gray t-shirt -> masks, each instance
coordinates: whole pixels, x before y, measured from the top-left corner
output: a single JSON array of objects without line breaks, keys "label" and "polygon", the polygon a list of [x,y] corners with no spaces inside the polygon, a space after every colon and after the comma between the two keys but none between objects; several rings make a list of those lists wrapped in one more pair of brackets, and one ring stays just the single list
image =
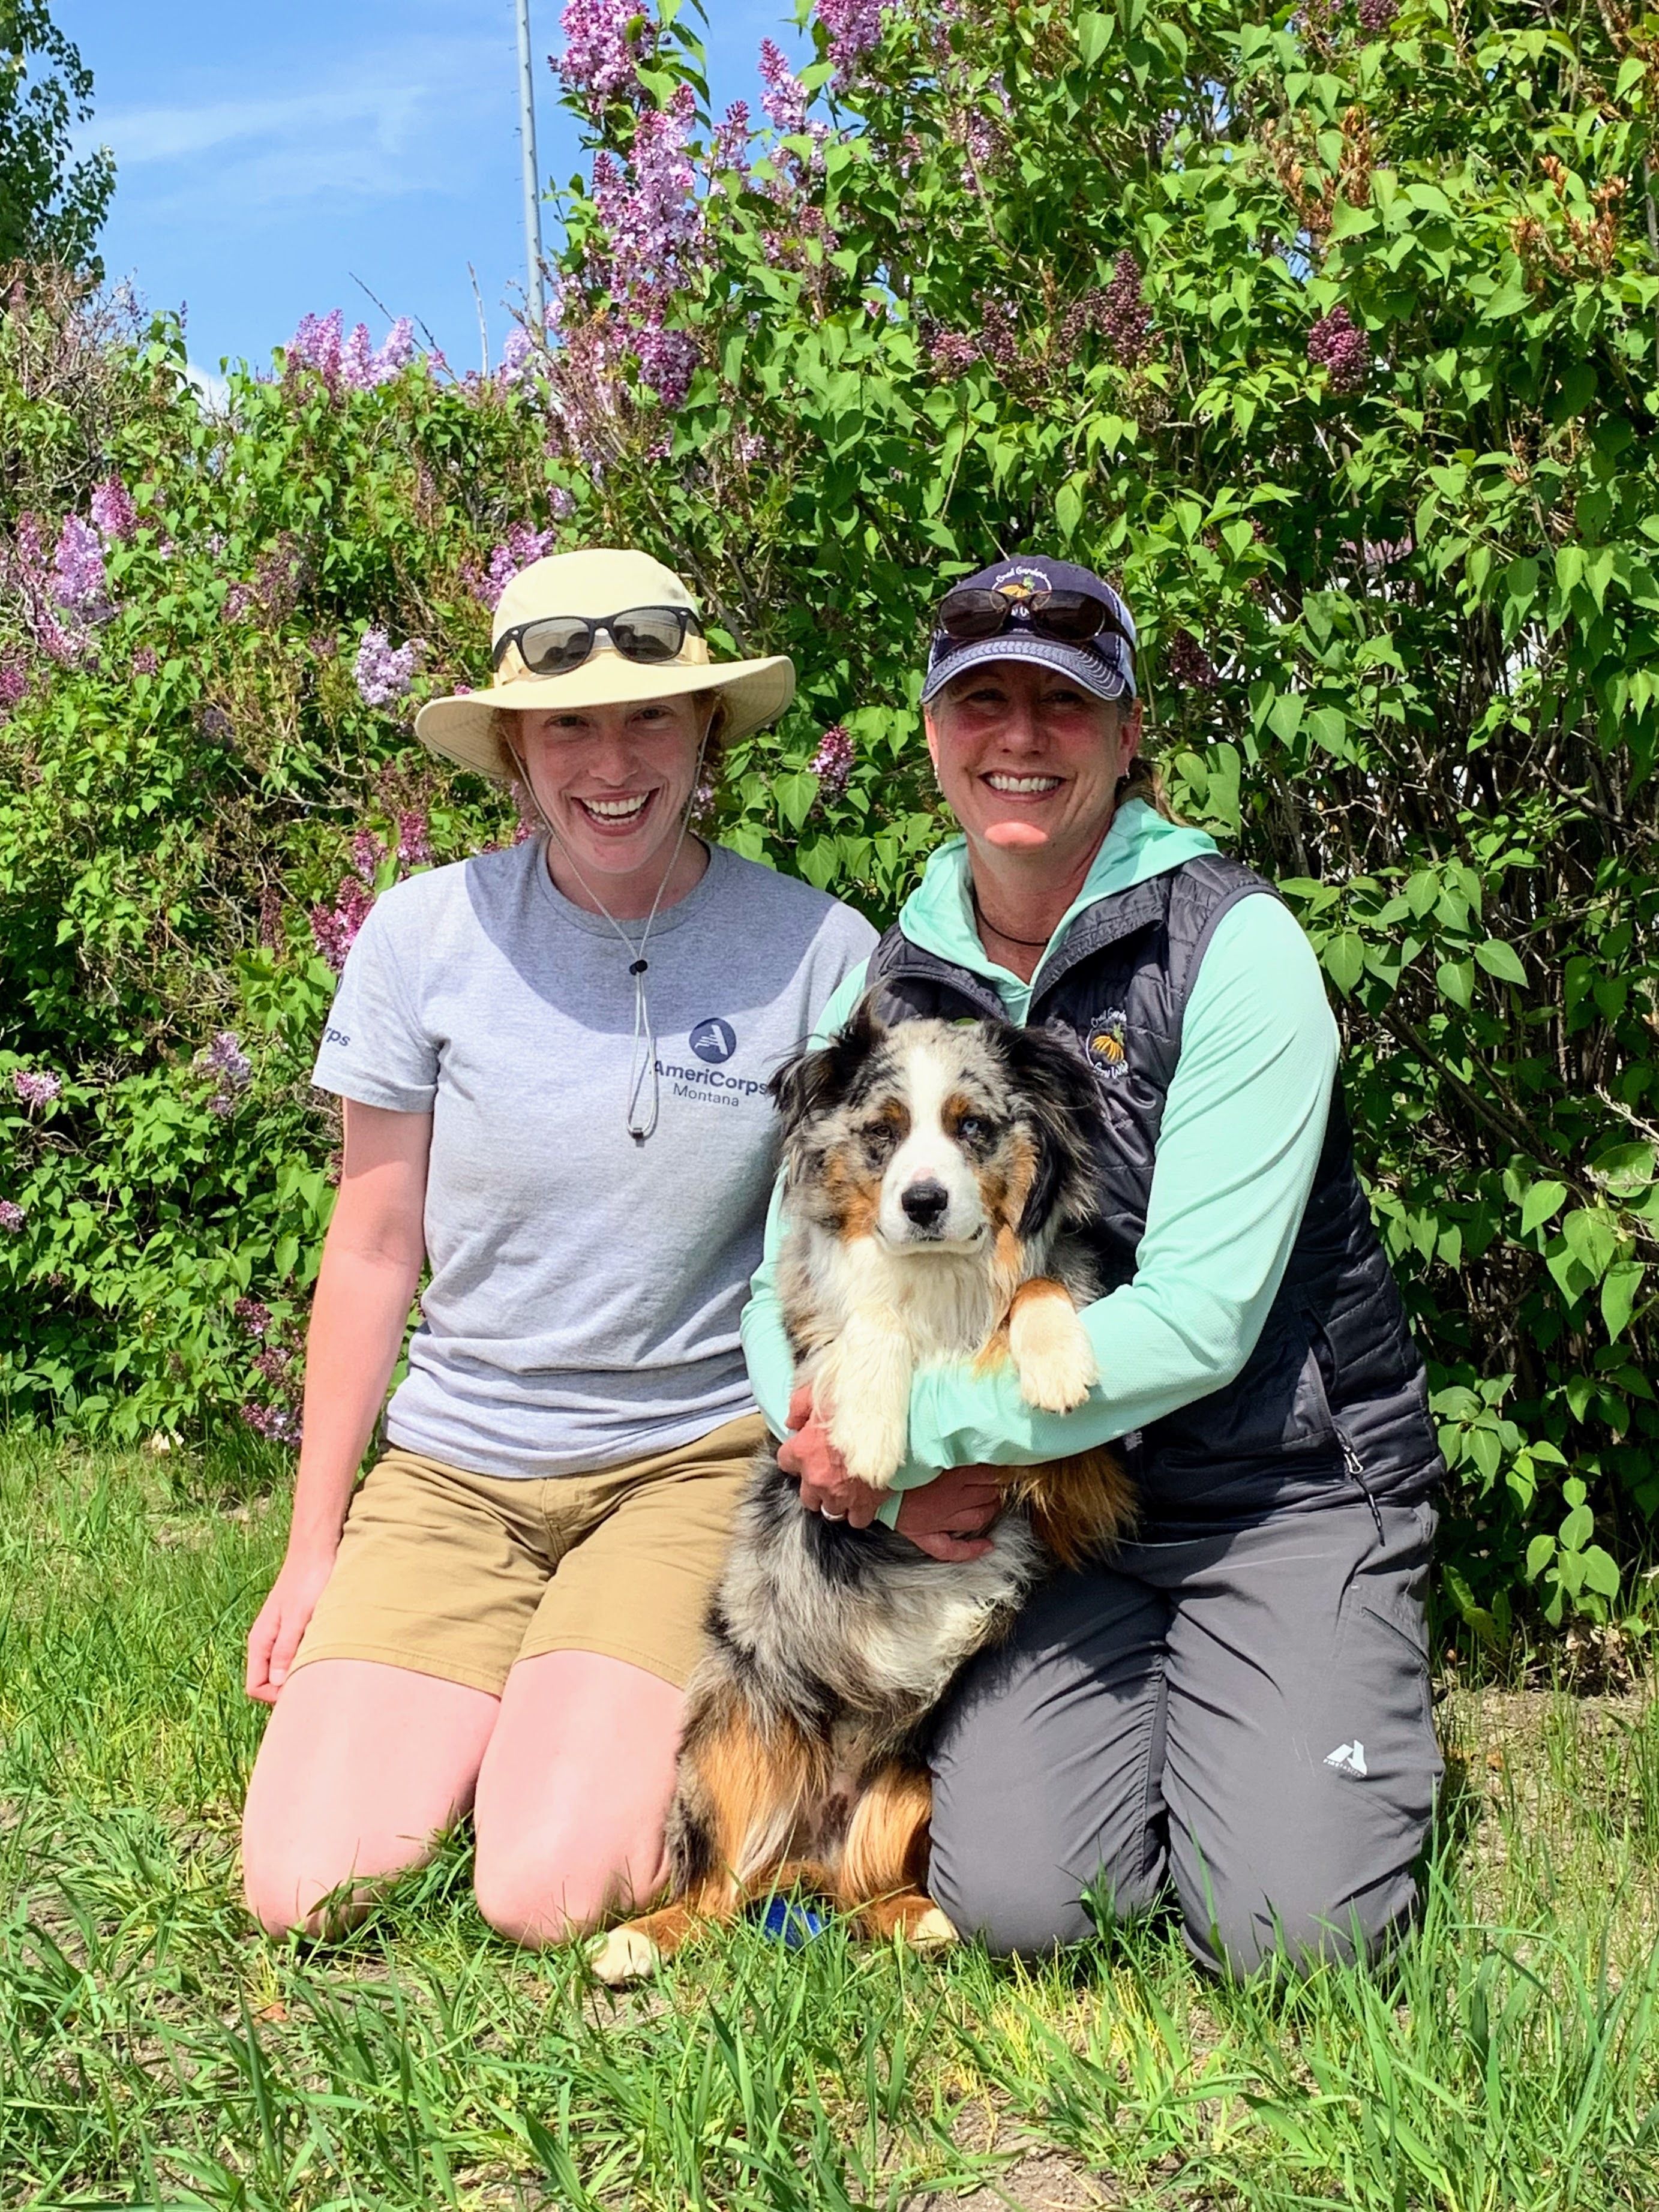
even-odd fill
[{"label": "gray t-shirt", "polygon": [[392,1396],[386,1429],[391,1442],[473,1472],[503,1476],[580,1474],[673,1449],[753,1407],[738,1333],[777,1162],[776,1115],[763,1085],[779,1063],[811,1029],[837,983],[872,951],[875,933],[858,915],[823,894],[718,847],[690,895],[658,915],[647,949],[649,1011],[656,1035],[660,1115],[653,1135],[636,1145],[625,1127],[635,1012],[629,953],[604,919],[573,906],[552,884],[538,841],[417,875],[382,895],[351,948],[316,1064],[315,1083],[358,1103],[434,1117],[423,1229],[431,1273],[405,1379]]}]

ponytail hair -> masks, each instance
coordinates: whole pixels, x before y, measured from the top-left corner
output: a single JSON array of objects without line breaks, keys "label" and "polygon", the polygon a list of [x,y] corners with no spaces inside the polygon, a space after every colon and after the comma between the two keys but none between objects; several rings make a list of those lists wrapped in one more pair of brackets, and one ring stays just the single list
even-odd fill
[{"label": "ponytail hair", "polygon": [[1167,801],[1161,769],[1142,753],[1138,753],[1124,775],[1120,778],[1115,793],[1115,804],[1121,805],[1132,799],[1139,799],[1148,805],[1164,820],[1174,822],[1176,818]]}]

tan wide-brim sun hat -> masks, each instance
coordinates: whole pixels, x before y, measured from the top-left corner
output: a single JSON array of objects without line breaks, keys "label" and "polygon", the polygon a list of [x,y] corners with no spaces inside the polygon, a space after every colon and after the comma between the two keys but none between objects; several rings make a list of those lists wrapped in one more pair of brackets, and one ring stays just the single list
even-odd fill
[{"label": "tan wide-brim sun hat", "polygon": [[[586,660],[566,675],[538,676],[526,667],[514,646],[507,651],[489,689],[428,701],[416,715],[416,734],[432,751],[488,776],[501,778],[512,772],[501,758],[492,719],[499,709],[517,712],[623,705],[711,691],[719,693],[726,705],[722,740],[743,737],[774,720],[794,696],[794,668],[787,656],[741,661],[714,661],[705,639],[688,630],[680,653],[672,660],[643,665],[623,657],[603,631]],[[688,587],[673,572],[645,553],[596,548],[548,556],[524,568],[508,583],[495,611],[491,647],[517,625],[552,616],[607,617],[644,606],[670,606],[699,611]]]}]

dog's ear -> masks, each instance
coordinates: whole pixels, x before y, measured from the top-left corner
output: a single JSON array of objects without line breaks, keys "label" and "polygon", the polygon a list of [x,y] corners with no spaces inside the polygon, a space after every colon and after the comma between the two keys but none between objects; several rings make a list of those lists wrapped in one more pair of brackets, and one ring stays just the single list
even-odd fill
[{"label": "dog's ear", "polygon": [[1022,1240],[1036,1236],[1059,1212],[1073,1221],[1085,1218],[1094,1211],[1093,1139],[1100,1111],[1093,1073],[1076,1054],[1048,1032],[1010,1024],[998,1028],[998,1041],[1007,1072],[1017,1091],[1037,1143],[1038,1167],[1017,1230]]},{"label": "dog's ear", "polygon": [[787,1149],[807,1121],[844,1101],[859,1071],[886,1034],[873,1013],[873,992],[866,992],[843,1026],[823,1047],[803,1046],[784,1060],[766,1086],[782,1115],[784,1144]]}]

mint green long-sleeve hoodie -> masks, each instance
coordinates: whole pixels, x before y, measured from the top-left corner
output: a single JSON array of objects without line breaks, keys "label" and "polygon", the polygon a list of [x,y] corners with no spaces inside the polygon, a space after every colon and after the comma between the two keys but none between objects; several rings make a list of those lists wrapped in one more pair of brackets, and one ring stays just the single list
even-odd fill
[{"label": "mint green long-sleeve hoodie", "polygon": [[[933,1366],[917,1374],[912,1391],[908,1460],[893,1488],[916,1487],[950,1466],[1035,1463],[1118,1438],[1230,1383],[1249,1359],[1285,1270],[1322,1146],[1337,1055],[1337,1034],[1314,952],[1293,916],[1276,898],[1243,898],[1218,923],[1194,981],[1185,1016],[1180,1058],[1169,1090],[1134,1278],[1085,1310],[1102,1378],[1083,1405],[1066,1415],[1046,1414],[1026,1405],[1008,1368],[975,1374],[965,1363]],[[1168,823],[1137,800],[1118,810],[1079,896],[1057,928],[1030,984],[988,959],[972,921],[965,842],[957,838],[936,851],[900,919],[911,941],[994,983],[1011,1021],[1024,1024],[1043,972],[1076,917],[1100,900],[1216,848],[1205,833]],[[741,1328],[754,1394],[775,1433],[785,1433],[793,1365],[775,1294],[775,1265],[782,1227],[781,1187],[775,1193],[763,1255]],[[865,987],[862,967],[847,977],[825,1009],[820,1029],[827,1036],[848,1017]]]}]

